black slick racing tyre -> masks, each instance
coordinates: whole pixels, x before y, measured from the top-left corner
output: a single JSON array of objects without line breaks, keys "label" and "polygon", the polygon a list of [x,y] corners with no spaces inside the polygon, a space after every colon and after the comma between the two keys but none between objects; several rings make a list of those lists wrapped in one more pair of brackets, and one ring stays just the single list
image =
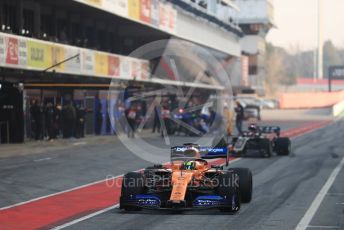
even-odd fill
[{"label": "black slick racing tyre", "polygon": [[218,208],[223,212],[227,212],[231,214],[234,214],[240,210],[240,204],[241,206],[240,197],[240,193],[238,188],[236,185],[235,181],[237,177],[236,173],[230,172],[223,172],[225,173],[219,175],[218,180],[218,185],[217,190],[218,194],[231,202],[231,205],[224,207]]},{"label": "black slick racing tyre", "polygon": [[252,199],[252,187],[253,189],[252,175],[251,171],[247,168],[233,168],[228,170],[231,171],[238,175],[239,177],[239,188],[241,200],[242,203],[249,203]]},{"label": "black slick racing tyre", "polygon": [[144,178],[142,174],[140,173],[134,172],[130,172],[126,174],[125,174],[123,178],[121,190],[120,205],[120,209],[123,209],[127,211],[138,211],[142,208],[129,205],[125,202],[133,196],[138,195],[144,193]]},{"label": "black slick racing tyre", "polygon": [[282,156],[286,156],[290,154],[291,152],[291,142],[289,138],[287,137],[276,138],[274,145],[274,149],[277,154],[278,155]]}]

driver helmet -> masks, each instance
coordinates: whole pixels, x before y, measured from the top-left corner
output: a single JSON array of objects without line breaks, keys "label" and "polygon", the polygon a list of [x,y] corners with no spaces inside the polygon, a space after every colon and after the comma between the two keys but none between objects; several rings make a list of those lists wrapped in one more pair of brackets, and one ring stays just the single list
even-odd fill
[{"label": "driver helmet", "polygon": [[195,170],[196,168],[196,162],[194,161],[186,161],[188,162],[184,162],[183,167],[184,170]]},{"label": "driver helmet", "polygon": [[248,128],[249,131],[252,132],[257,132],[258,130],[258,128],[256,124],[250,124]]}]

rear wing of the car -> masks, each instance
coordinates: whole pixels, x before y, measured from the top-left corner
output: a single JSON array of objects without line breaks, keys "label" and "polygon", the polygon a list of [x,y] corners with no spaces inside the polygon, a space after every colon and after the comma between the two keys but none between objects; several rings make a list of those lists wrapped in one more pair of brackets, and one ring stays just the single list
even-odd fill
[{"label": "rear wing of the car", "polygon": [[261,126],[263,127],[259,127],[261,133],[266,134],[275,134],[279,137],[280,136],[281,128],[278,126]]},{"label": "rear wing of the car", "polygon": [[202,159],[211,159],[222,158],[226,159],[226,165],[228,165],[229,157],[229,152],[227,148],[225,147],[203,147],[196,145],[185,145],[183,146],[176,146],[171,148],[171,161],[182,161],[191,160],[195,158],[194,156],[186,155],[185,153],[188,148],[196,148],[198,149]]}]

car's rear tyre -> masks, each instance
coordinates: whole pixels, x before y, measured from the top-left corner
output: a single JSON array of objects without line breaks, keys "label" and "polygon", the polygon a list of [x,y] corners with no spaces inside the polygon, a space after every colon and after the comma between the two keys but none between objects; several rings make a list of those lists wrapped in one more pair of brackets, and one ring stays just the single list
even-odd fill
[{"label": "car's rear tyre", "polygon": [[277,138],[275,141],[274,145],[274,149],[277,154],[278,155],[282,156],[286,156],[290,154],[291,152],[291,142],[289,138],[287,137],[283,137],[281,138]]},{"label": "car's rear tyre", "polygon": [[241,198],[240,197],[240,193],[235,181],[237,177],[236,173],[230,172],[225,172],[224,174],[220,174],[218,178],[219,182],[217,189],[218,194],[226,199],[227,199],[231,201],[231,205],[227,207],[222,207],[221,206],[220,211],[225,212],[229,212],[227,213],[233,214],[239,211],[240,209],[240,202]]},{"label": "car's rear tyre", "polygon": [[127,201],[133,196],[138,195],[144,193],[144,178],[142,174],[140,173],[134,172],[130,172],[126,174],[125,174],[123,178],[121,190],[120,207],[120,208],[125,210],[128,211],[139,211],[142,209],[139,207],[137,207],[129,205],[125,202]]},{"label": "car's rear tyre", "polygon": [[250,170],[246,168],[233,168],[229,170],[240,176],[239,177],[239,188],[241,200],[242,203],[249,203],[252,199],[252,189],[253,185],[252,178],[252,174]]},{"label": "car's rear tyre", "polygon": [[265,138],[260,140],[260,147],[263,158],[264,157],[268,158],[272,156],[272,151],[273,153],[272,148],[271,141],[269,139]]}]

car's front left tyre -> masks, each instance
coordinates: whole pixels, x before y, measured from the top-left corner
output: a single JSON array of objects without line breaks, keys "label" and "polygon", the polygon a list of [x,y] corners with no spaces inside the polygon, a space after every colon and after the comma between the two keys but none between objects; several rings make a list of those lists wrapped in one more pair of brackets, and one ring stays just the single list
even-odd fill
[{"label": "car's front left tyre", "polygon": [[238,175],[239,178],[238,183],[240,194],[241,202],[244,203],[249,203],[252,199],[253,181],[252,176],[252,172],[247,168],[233,168],[228,171],[231,171],[237,175]]},{"label": "car's front left tyre", "polygon": [[219,208],[221,212],[227,212],[231,214],[234,214],[240,210],[241,202],[240,194],[239,189],[236,182],[237,178],[236,174],[232,172],[226,172],[224,173],[219,175],[218,180],[218,185],[217,189],[218,195],[219,195],[227,200],[230,204],[225,207],[223,207]]}]

